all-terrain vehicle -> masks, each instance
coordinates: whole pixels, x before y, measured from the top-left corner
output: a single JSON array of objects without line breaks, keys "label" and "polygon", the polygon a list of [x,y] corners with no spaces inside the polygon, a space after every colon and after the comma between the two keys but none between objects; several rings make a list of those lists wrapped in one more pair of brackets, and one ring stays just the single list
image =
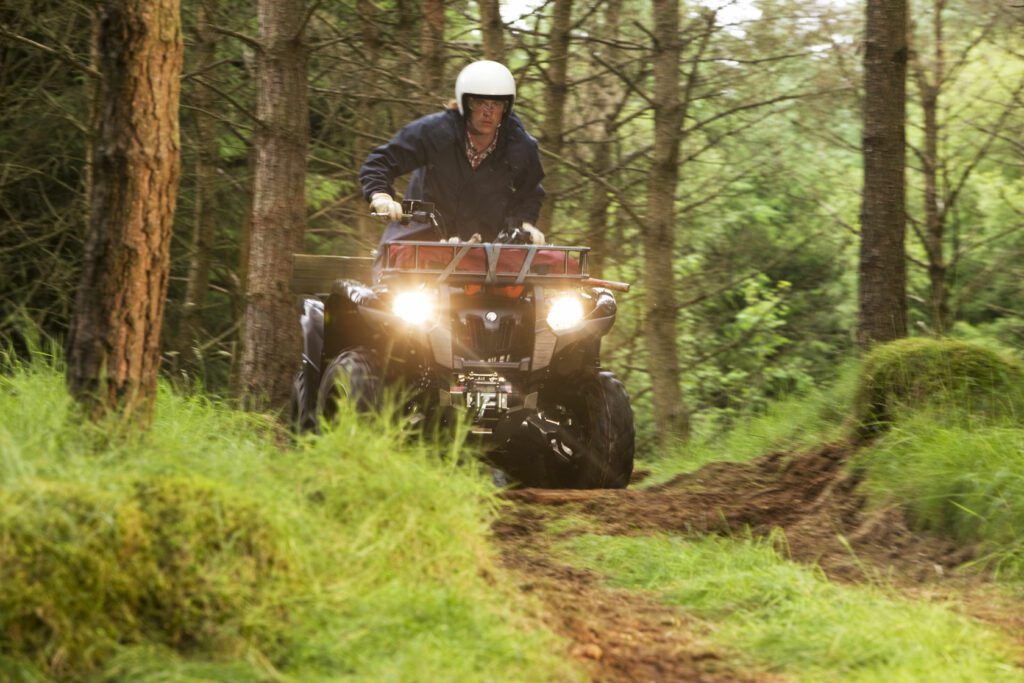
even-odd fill
[{"label": "all-terrain vehicle", "polygon": [[[459,412],[484,442],[490,463],[523,485],[566,488],[620,488],[628,485],[633,467],[635,430],[630,402],[622,383],[600,367],[600,342],[614,324],[617,307],[611,288],[628,289],[628,285],[591,279],[587,269],[588,247],[521,244],[515,230],[497,243],[398,241],[385,244],[368,279],[370,259],[296,255],[293,290],[316,295],[305,299],[301,319],[304,341],[302,365],[294,380],[291,417],[296,430],[314,430],[334,417],[343,396],[363,411],[377,408],[385,387],[398,387],[408,398],[407,417],[435,427],[456,422]],[[406,219],[423,220],[422,207],[410,207]]]}]

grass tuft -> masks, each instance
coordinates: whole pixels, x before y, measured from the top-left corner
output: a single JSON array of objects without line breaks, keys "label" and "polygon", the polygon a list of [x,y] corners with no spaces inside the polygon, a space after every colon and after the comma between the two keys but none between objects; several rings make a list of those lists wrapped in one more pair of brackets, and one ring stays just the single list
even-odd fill
[{"label": "grass tuft", "polygon": [[872,435],[883,431],[903,416],[923,408],[955,408],[955,415],[965,419],[984,418],[1024,417],[1024,371],[1014,359],[984,346],[960,341],[914,338],[900,340],[876,347],[865,358],[855,401],[855,413],[861,426],[862,435]]},{"label": "grass tuft", "polygon": [[897,499],[904,503],[917,527],[950,537],[962,544],[982,544],[981,554],[984,562],[1011,578],[1024,578],[1024,539],[1020,531],[1024,526],[1024,429],[1009,425],[962,427],[934,415],[922,414],[897,426],[880,441],[858,456],[857,464],[866,470],[868,483],[875,498],[886,500]]},{"label": "grass tuft", "polygon": [[246,615],[289,574],[290,560],[280,547],[280,532],[272,529],[255,506],[205,482],[186,479],[115,481],[105,491],[69,482],[30,481],[0,492],[0,557],[5,588],[0,598],[6,652],[25,656],[59,677],[73,677],[74,672],[92,670],[116,650],[119,643],[154,642],[185,650],[225,651],[241,636],[266,647],[266,632],[247,623]]}]

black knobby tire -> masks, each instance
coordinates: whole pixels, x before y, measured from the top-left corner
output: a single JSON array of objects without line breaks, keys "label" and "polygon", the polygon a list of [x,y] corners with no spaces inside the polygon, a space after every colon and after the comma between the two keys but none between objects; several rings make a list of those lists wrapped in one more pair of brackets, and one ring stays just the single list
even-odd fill
[{"label": "black knobby tire", "polygon": [[317,389],[311,385],[309,374],[305,368],[296,373],[293,383],[290,404],[290,425],[297,434],[316,430],[318,425],[315,407],[315,395],[310,394]]},{"label": "black knobby tire", "polygon": [[317,398],[317,416],[329,422],[333,422],[337,414],[339,401],[347,397],[360,412],[369,412],[378,409],[381,391],[381,382],[373,352],[360,346],[342,352],[327,364],[323,373]]},{"label": "black knobby tire", "polygon": [[635,431],[633,415],[628,395],[622,383],[611,372],[595,372],[572,378],[560,384],[559,389],[552,393],[544,403],[551,403],[569,419],[566,427],[584,446],[583,452],[577,454],[577,460],[562,473],[562,485],[571,488],[593,489],[598,488],[626,488],[632,475],[635,444]]}]

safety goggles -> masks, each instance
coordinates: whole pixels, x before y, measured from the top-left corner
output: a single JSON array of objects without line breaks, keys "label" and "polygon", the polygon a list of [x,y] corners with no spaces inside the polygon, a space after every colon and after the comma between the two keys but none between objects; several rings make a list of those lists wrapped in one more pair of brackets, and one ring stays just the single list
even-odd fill
[{"label": "safety goggles", "polygon": [[469,96],[467,99],[468,106],[471,111],[499,111],[504,112],[507,105],[507,100],[490,99],[481,97]]}]

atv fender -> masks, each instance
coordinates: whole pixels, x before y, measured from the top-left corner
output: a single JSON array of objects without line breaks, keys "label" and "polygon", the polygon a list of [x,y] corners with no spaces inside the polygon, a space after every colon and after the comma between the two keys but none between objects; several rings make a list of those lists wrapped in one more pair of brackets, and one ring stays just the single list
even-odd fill
[{"label": "atv fender", "polygon": [[331,293],[327,299],[324,314],[325,327],[322,358],[332,359],[346,349],[358,346],[369,345],[372,334],[360,313],[363,308],[377,305],[377,295],[373,290],[358,282],[350,280],[335,280]]},{"label": "atv fender", "polygon": [[320,384],[322,371],[322,354],[324,342],[324,303],[318,299],[305,299],[303,303],[304,311],[300,318],[303,340],[303,354],[301,367],[294,381],[292,399],[292,421],[298,431],[316,430],[315,413],[317,398],[317,388]]},{"label": "atv fender", "polygon": [[324,336],[324,303],[318,299],[305,299],[303,303],[304,311],[300,319],[303,337],[303,362],[311,365],[319,375],[322,370],[321,366]]},{"label": "atv fender", "polygon": [[595,289],[596,301],[594,309],[579,326],[571,330],[556,334],[556,342],[554,350],[554,356],[560,354],[575,344],[585,341],[600,339],[610,331],[615,322],[617,311],[617,305],[611,292],[605,289]]}]

